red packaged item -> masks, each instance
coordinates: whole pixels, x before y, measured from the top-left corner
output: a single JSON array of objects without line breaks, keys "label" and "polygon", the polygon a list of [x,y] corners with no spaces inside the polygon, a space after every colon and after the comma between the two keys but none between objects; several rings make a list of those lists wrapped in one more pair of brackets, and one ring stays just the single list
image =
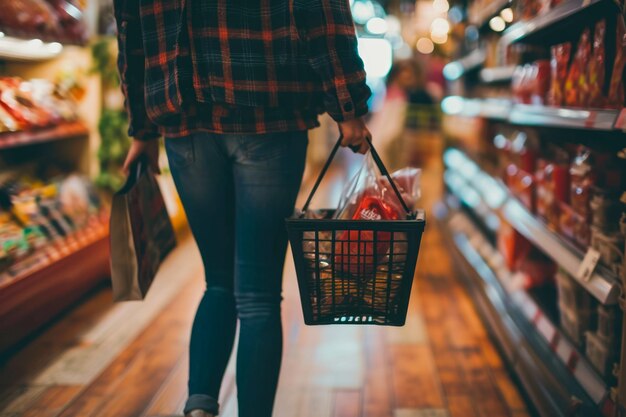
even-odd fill
[{"label": "red packaged item", "polygon": [[597,185],[597,173],[594,166],[591,150],[581,146],[577,155],[572,162],[570,170],[570,179],[571,183],[570,194],[570,203],[573,210],[585,219],[590,219],[591,212],[590,205],[592,188]]},{"label": "red packaged item", "polygon": [[[395,220],[405,218],[406,213],[387,178],[377,175],[377,169],[372,157],[368,154],[361,169],[345,188],[342,195],[344,196],[334,217],[342,219],[363,220]],[[334,255],[335,266],[338,270],[359,276],[373,273],[375,261],[379,261],[387,255],[391,244],[391,233],[387,232],[368,230],[353,230],[339,233],[335,240]],[[405,168],[395,172],[391,176],[403,199],[410,208],[414,207],[420,195],[419,179],[421,171],[415,168]]]},{"label": "red packaged item", "polygon": [[533,246],[532,248],[526,257],[520,261],[518,270],[521,274],[517,275],[521,280],[520,284],[524,289],[528,289],[541,286],[547,283],[553,282],[555,276],[558,268],[554,262],[541,251]]},{"label": "red packaged item", "polygon": [[506,265],[509,270],[514,271],[518,268],[519,262],[526,257],[532,248],[532,244],[522,235],[510,225],[506,222],[502,222],[497,235],[497,242],[498,248],[504,259]]},{"label": "red packaged item", "polygon": [[626,62],[626,31],[624,19],[619,17],[617,19],[617,31],[615,64],[613,68],[609,90],[608,101],[609,107],[620,109],[626,104],[625,99],[625,94],[624,73]]},{"label": "red packaged item", "polygon": [[57,16],[58,16],[62,38],[67,39],[72,42],[85,43],[88,38],[83,16],[83,12],[78,6],[75,1],[61,0],[46,0],[54,10]]},{"label": "red packaged item", "polygon": [[2,13],[0,13],[0,26],[5,32],[19,36],[26,36],[50,38],[58,36],[59,32],[59,24],[58,17],[50,6],[44,0],[4,0],[2,3]]},{"label": "red packaged item", "polygon": [[591,57],[591,50],[590,33],[589,29],[585,29],[580,38],[575,56],[569,71],[565,84],[565,105],[572,107],[586,107],[588,103],[589,92],[589,88],[586,69]]},{"label": "red packaged item", "polygon": [[534,72],[535,74],[535,79],[533,84],[532,97],[532,103],[538,105],[543,105],[546,101],[550,87],[550,78],[551,64],[549,60],[538,60],[533,64],[535,68]]},{"label": "red packaged item", "polygon": [[565,83],[568,73],[568,68],[571,52],[571,43],[563,43],[565,44],[556,45],[551,48],[552,57],[550,62],[551,66],[551,83],[547,101],[549,105],[559,107],[564,104],[564,95]]},{"label": "red packaged item", "polygon": [[[336,238],[335,249],[335,265],[342,271],[361,276],[373,272],[374,258],[380,259],[386,255],[391,243],[391,232],[386,232],[366,230],[360,231],[352,230],[343,232]],[[394,220],[398,219],[396,211],[392,206],[386,203],[379,198],[371,196],[365,196],[361,201],[352,219],[357,220]],[[376,243],[374,243],[374,233],[376,233]]]},{"label": "red packaged item", "polygon": [[602,91],[605,81],[605,47],[604,42],[606,31],[606,21],[602,20],[596,24],[594,36],[593,53],[593,57],[589,65],[589,71],[588,75],[589,89],[588,105],[591,107],[601,108],[606,106],[606,101]]}]

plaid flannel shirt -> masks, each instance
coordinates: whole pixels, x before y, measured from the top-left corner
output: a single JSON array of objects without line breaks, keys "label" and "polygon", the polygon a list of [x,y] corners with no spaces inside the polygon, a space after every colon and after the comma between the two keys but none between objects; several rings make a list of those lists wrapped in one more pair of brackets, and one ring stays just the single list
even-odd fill
[{"label": "plaid flannel shirt", "polygon": [[118,25],[118,66],[130,120],[129,135],[144,141],[164,135],[170,137],[183,136],[199,129],[219,133],[261,133],[309,129],[318,125],[317,116],[326,111],[335,121],[345,121],[367,114],[367,101],[371,93],[365,82],[363,63],[358,55],[355,31],[348,0],[114,0],[115,14]]}]

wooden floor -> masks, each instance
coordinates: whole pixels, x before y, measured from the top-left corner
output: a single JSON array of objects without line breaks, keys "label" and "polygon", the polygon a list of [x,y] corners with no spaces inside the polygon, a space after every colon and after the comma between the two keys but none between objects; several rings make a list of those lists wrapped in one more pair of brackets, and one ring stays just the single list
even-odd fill
[{"label": "wooden floor", "polygon": [[[528,417],[528,411],[455,273],[436,223],[431,220],[425,234],[407,324],[402,328],[337,326],[307,327],[303,325],[292,262],[287,262],[285,278],[285,353],[274,417]],[[186,394],[187,346],[192,319],[203,288],[200,260],[193,243],[187,239],[167,261],[146,301],[112,305],[110,290],[104,286],[4,362],[0,368],[0,417],[148,417],[180,415]],[[231,362],[224,383],[221,397],[222,417],[236,417],[236,388],[234,382],[234,366]],[[426,171],[424,179],[425,208],[439,197],[440,173],[436,163]]]}]

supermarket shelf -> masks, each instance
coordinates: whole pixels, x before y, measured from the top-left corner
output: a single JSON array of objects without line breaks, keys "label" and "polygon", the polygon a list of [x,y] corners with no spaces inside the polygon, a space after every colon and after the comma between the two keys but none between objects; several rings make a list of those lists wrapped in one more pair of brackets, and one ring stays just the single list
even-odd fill
[{"label": "supermarket shelf", "polygon": [[485,68],[480,71],[480,78],[482,82],[486,84],[501,83],[505,83],[511,81],[516,68],[515,66],[507,66],[503,67]]},{"label": "supermarket shelf", "polygon": [[109,256],[108,227],[104,219],[85,231],[77,232],[61,241],[47,246],[15,265],[8,271],[0,275],[0,332],[3,336],[0,341],[0,353],[18,342],[72,304],[90,289],[98,282],[109,276]]},{"label": "supermarket shelf", "polygon": [[468,273],[464,275],[469,281],[469,288],[484,320],[499,343],[504,356],[518,376],[542,416],[568,416],[574,405],[573,396],[581,401],[578,415],[609,415],[614,406],[608,395],[609,387],[586,359],[552,321],[544,315],[534,300],[523,290],[512,285],[512,273],[506,269],[501,255],[480,233],[464,213],[453,210],[445,213],[441,218],[456,254]]},{"label": "supermarket shelf", "polygon": [[484,50],[480,49],[476,49],[465,56],[455,61],[453,61],[445,65],[443,70],[443,74],[446,79],[450,81],[456,81],[468,72],[478,68],[486,61],[486,54]]},{"label": "supermarket shelf", "polygon": [[21,39],[2,35],[0,38],[0,60],[31,61],[39,61],[48,60],[56,57],[63,51],[63,45],[58,42],[44,42],[39,39]]},{"label": "supermarket shelf", "polygon": [[568,24],[571,20],[580,18],[582,20],[588,18],[589,9],[594,6],[614,4],[613,0],[567,0],[545,13],[529,20],[520,22],[513,25],[503,33],[501,40],[504,44],[510,44],[522,41],[530,40],[530,38],[540,35],[547,30],[553,31],[558,30],[561,24]]},{"label": "supermarket shelf", "polygon": [[488,119],[507,122],[518,125],[544,127],[564,128],[569,129],[615,132],[626,129],[626,110],[581,109],[552,107],[536,105],[514,104],[509,99],[470,99],[457,96],[448,96],[442,102],[442,110],[445,114],[472,117],[482,117]]},{"label": "supermarket shelf", "polygon": [[492,17],[493,17],[510,4],[512,0],[496,0],[491,2],[479,12],[472,15],[469,19],[470,23],[480,28],[486,25]]},{"label": "supermarket shelf", "polygon": [[[618,302],[620,291],[619,280],[610,270],[602,265],[598,266],[588,282],[578,278],[578,270],[584,257],[584,253],[554,232],[549,229],[544,223],[537,219],[507,190],[505,186],[491,177],[483,171],[463,153],[456,149],[448,149],[444,156],[444,162],[448,170],[457,175],[457,186],[448,188],[462,199],[473,193],[480,197],[493,212],[501,216],[519,232],[569,273],[583,287],[600,302],[606,305],[612,305]],[[484,216],[484,212],[479,215]]]},{"label": "supermarket shelf", "polygon": [[617,129],[617,121],[620,111],[616,110],[596,110],[557,108],[542,106],[538,106],[518,104],[514,106],[509,116],[509,121],[514,124],[533,126],[543,126],[582,129],[600,130],[609,131]]},{"label": "supermarket shelf", "polygon": [[449,115],[455,115],[467,117],[480,117],[492,120],[501,121],[507,121],[511,112],[512,102],[507,99],[468,99],[458,96],[450,96],[443,99],[441,104],[443,113]]},{"label": "supermarket shelf", "polygon": [[53,127],[29,131],[10,132],[0,133],[0,150],[26,146],[34,144],[56,141],[74,138],[80,136],[86,136],[90,133],[88,129],[81,121],[61,124]]}]

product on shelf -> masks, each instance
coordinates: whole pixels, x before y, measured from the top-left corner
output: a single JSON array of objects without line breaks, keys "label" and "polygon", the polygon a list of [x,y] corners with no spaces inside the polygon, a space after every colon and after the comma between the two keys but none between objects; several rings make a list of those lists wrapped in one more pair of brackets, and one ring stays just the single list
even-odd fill
[{"label": "product on shelf", "polygon": [[538,105],[542,105],[546,103],[546,99],[550,89],[550,60],[538,60],[533,63],[534,68],[535,78],[533,84],[532,96],[531,103]]},{"label": "product on shelf", "polygon": [[565,84],[565,89],[564,93],[566,105],[572,107],[587,107],[589,100],[589,83],[587,77],[587,67],[589,64],[591,56],[591,46],[590,33],[589,29],[585,29],[582,34],[578,43],[577,50],[570,68]]},{"label": "product on shelf", "polygon": [[558,304],[561,328],[571,338],[574,343],[580,347],[584,345],[584,338],[585,332],[595,329],[597,317],[597,304],[595,300],[588,291],[575,281],[571,276],[561,269],[560,269],[556,275],[557,288],[558,292]]},{"label": "product on shelf", "polygon": [[513,271],[517,270],[522,259],[526,257],[531,250],[532,244],[528,240],[509,224],[503,220],[497,234],[497,241],[498,249],[504,258],[507,269]]},{"label": "product on shelf", "polygon": [[83,13],[76,1],[60,0],[6,0],[2,3],[3,11],[0,15],[0,30],[10,35],[27,38],[41,38],[46,40],[63,41],[82,43],[86,41],[86,29],[83,19]]},{"label": "product on shelf", "polygon": [[608,102],[610,107],[620,108],[626,105],[625,98],[625,93],[624,74],[626,63],[626,25],[623,18],[617,17],[616,44],[616,52],[609,90]]},{"label": "product on shelf", "polygon": [[565,81],[567,78],[568,68],[571,52],[571,43],[565,43],[563,44],[556,45],[551,48],[551,83],[547,101],[549,105],[556,106],[563,106],[565,99]]},{"label": "product on shelf", "polygon": [[562,148],[552,147],[554,158],[542,158],[539,160],[538,167],[536,174],[537,182],[537,213],[546,220],[551,227],[558,230],[560,221],[559,214],[560,203],[569,203],[570,187],[570,173],[569,154]]},{"label": "product on shelf", "polygon": [[597,331],[586,331],[586,355],[590,361],[603,377],[610,380],[613,380],[613,369],[615,365],[619,360],[619,356],[621,341],[621,327],[622,313],[620,309],[614,306],[607,306],[599,305],[597,309]]},{"label": "product on shelf", "polygon": [[72,100],[62,94],[53,82],[41,79],[35,79],[26,81],[16,77],[0,77],[0,132],[27,130],[55,125],[76,120],[77,116],[76,105]]},{"label": "product on shelf", "polygon": [[605,47],[604,43],[606,32],[606,20],[602,20],[597,23],[595,27],[593,47],[593,55],[588,67],[589,71],[588,76],[589,91],[588,104],[591,107],[601,108],[606,106],[606,100],[603,91],[605,80]]},{"label": "product on shelf", "polygon": [[18,274],[22,267],[20,262],[39,248],[66,238],[71,238],[76,232],[89,229],[93,223],[98,223],[102,208],[102,203],[95,189],[87,179],[77,174],[65,175],[47,183],[24,176],[6,182],[0,185],[0,273],[8,271],[12,274]]}]

